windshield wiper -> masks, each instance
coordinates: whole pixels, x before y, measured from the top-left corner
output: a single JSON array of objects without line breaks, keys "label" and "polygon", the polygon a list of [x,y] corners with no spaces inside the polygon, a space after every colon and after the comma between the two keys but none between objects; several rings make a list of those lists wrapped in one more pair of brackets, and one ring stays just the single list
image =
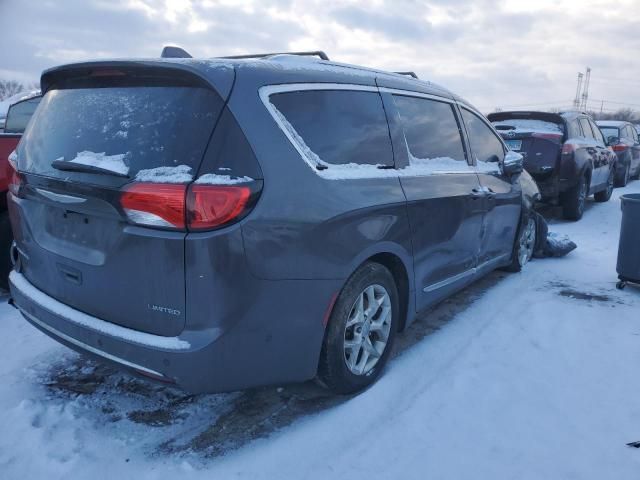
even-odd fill
[{"label": "windshield wiper", "polygon": [[55,160],[51,164],[53,168],[63,171],[72,171],[76,172],[100,174],[128,178],[130,178],[129,175],[93,165],[84,164],[71,161]]}]

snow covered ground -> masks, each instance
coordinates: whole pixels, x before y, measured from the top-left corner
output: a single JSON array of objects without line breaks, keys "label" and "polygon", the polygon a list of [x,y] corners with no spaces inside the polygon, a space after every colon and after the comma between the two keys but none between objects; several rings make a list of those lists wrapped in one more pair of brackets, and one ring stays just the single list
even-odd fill
[{"label": "snow covered ground", "polygon": [[633,182],[606,204],[590,204],[583,220],[574,224],[552,219],[551,230],[570,235],[579,248],[564,259],[535,260],[522,274],[495,273],[440,305],[399,338],[398,353],[377,385],[353,398],[332,398],[313,384],[195,397],[142,381],[83,359],[39,333],[7,305],[0,305],[0,477],[4,479],[203,478],[284,479],[328,478],[479,479],[637,479],[640,471],[640,450],[624,445],[640,439],[640,289],[632,287],[617,292],[615,266],[620,218],[619,194],[640,191],[640,182]]}]

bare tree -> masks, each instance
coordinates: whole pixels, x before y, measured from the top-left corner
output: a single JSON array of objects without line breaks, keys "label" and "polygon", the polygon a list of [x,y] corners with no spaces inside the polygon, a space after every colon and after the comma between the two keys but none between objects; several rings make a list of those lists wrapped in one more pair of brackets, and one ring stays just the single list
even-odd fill
[{"label": "bare tree", "polygon": [[0,79],[0,101],[19,93],[25,89],[24,85],[18,81],[12,80],[8,80]]}]

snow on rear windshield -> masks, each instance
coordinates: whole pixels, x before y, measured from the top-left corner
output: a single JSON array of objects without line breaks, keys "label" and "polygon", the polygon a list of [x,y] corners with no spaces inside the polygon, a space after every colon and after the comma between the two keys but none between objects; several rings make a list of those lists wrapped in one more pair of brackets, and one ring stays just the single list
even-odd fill
[{"label": "snow on rear windshield", "polygon": [[540,133],[563,134],[563,127],[560,125],[552,122],[530,119],[511,119],[492,122],[495,128],[500,132],[511,131],[515,133]]},{"label": "snow on rear windshield", "polygon": [[[78,152],[75,158],[71,159],[69,162],[98,167],[106,170],[125,175],[127,175],[129,171],[129,167],[125,163],[124,159],[126,158],[127,154],[106,155],[104,151],[99,153],[88,151]],[[63,158],[61,157],[56,160],[63,160]]]},{"label": "snow on rear windshield", "polygon": [[46,93],[29,126],[18,149],[20,170],[56,177],[91,182],[123,182],[108,176],[56,170],[51,165],[53,159],[73,159],[85,152],[99,152],[92,155],[103,155],[102,160],[120,158],[128,168],[129,176],[134,176],[141,170],[186,165],[194,170],[198,168],[222,105],[220,98],[214,91],[192,87],[120,87],[53,90]]}]

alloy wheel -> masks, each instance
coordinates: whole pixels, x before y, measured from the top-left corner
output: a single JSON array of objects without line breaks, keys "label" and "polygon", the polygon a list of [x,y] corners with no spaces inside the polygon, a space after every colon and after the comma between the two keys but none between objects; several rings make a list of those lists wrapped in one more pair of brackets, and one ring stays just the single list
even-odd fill
[{"label": "alloy wheel", "polygon": [[345,328],[344,337],[344,360],[349,370],[356,375],[367,375],[375,366],[386,349],[392,323],[392,312],[390,295],[383,286],[376,284],[367,287],[359,294],[351,309]]},{"label": "alloy wheel", "polygon": [[518,261],[521,267],[522,267],[531,260],[535,248],[536,238],[536,223],[533,218],[529,218],[526,226],[521,233],[519,241],[518,257]]}]

